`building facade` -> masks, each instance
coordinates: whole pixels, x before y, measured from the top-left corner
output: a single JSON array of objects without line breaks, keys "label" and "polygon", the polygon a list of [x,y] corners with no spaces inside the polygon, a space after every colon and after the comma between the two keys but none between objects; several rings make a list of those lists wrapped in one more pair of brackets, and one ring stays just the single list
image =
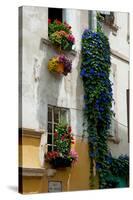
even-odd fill
[{"label": "building facade", "polygon": [[[83,119],[84,93],[82,83],[80,76],[81,52],[81,39],[84,30],[96,22],[96,16],[92,15],[88,10],[64,9],[57,9],[38,7],[25,6],[20,8],[19,13],[20,26],[19,30],[20,42],[20,71],[19,75],[20,85],[20,112],[22,115],[19,126],[20,130],[19,155],[20,189],[20,193],[30,193],[49,192],[55,183],[55,190],[64,191],[87,190],[91,188],[90,181],[90,165],[88,141],[87,135],[83,133]],[[121,154],[128,154],[127,103],[127,94],[126,90],[129,89],[129,17],[127,13],[114,13],[114,19],[113,26],[110,26],[106,23],[102,22],[103,29],[109,38],[111,49],[111,60],[112,64],[111,75],[111,79],[114,84],[113,89],[115,102],[113,108],[116,114],[112,124],[111,136],[109,141],[109,145],[113,155],[117,156]],[[48,39],[48,18],[57,18],[70,24],[72,28],[72,32],[76,40],[72,51],[65,54],[72,59],[72,73],[62,77],[51,74],[48,70],[48,62],[50,58],[58,54],[56,50],[51,45]],[[52,135],[48,134],[54,131],[54,127],[57,121],[61,121],[64,118],[70,126],[71,125],[76,143],[71,146],[78,152],[79,158],[77,163],[70,168],[57,170],[51,168],[45,161],[44,154],[52,148]],[[98,189],[98,179],[94,187]],[[108,13],[101,13],[104,18]]]}]

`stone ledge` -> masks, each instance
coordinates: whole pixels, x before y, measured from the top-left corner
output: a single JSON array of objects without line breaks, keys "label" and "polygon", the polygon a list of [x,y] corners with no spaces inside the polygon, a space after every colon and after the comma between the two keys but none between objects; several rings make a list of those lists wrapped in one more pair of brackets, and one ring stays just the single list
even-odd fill
[{"label": "stone ledge", "polygon": [[115,144],[119,144],[120,143],[120,139],[114,136],[109,136],[108,139],[109,142],[113,142]]},{"label": "stone ledge", "polygon": [[33,168],[19,167],[19,175],[23,176],[34,177],[32,176],[36,177],[40,177],[44,176],[45,172],[45,168]]},{"label": "stone ledge", "polygon": [[128,63],[130,62],[129,58],[124,55],[113,49],[111,49],[111,54],[116,57]]},{"label": "stone ledge", "polygon": [[44,133],[44,130],[36,131],[38,130],[33,129],[23,128],[19,128],[19,136],[29,137],[38,138],[40,139],[42,134]]},{"label": "stone ledge", "polygon": [[[55,46],[51,44],[50,40],[43,38],[41,38],[41,42],[46,45],[52,48]],[[74,56],[76,56],[77,52],[78,51],[72,50],[70,52],[68,51],[63,51],[63,53],[69,53],[73,55]]]}]

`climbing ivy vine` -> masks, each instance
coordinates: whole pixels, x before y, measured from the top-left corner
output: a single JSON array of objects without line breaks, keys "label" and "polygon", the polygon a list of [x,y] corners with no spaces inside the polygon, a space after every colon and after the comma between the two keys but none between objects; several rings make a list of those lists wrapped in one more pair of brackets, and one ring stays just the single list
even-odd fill
[{"label": "climbing ivy vine", "polygon": [[100,183],[100,188],[106,188],[106,177],[110,175],[109,166],[110,168],[110,154],[108,148],[107,142],[108,136],[108,131],[110,127],[112,115],[113,113],[111,109],[112,105],[112,85],[109,78],[111,61],[110,63],[110,48],[108,38],[101,32],[94,32],[90,30],[86,29],[82,36],[82,60],[80,76],[82,77],[84,89],[84,98],[85,104],[84,109],[84,113],[87,123],[87,130],[89,137],[90,157],[95,160],[96,164],[96,168],[99,173]]}]

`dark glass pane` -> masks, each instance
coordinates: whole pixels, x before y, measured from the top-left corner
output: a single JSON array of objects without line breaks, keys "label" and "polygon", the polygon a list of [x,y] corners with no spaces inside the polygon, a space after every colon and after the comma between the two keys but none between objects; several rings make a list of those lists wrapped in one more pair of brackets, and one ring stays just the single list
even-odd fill
[{"label": "dark glass pane", "polygon": [[55,131],[57,124],[54,124],[54,131]]},{"label": "dark glass pane", "polygon": [[48,132],[51,133],[52,133],[52,124],[50,123],[48,123]]},{"label": "dark glass pane", "polygon": [[62,20],[62,9],[60,8],[48,8],[48,18],[52,20],[52,21],[56,19],[60,20],[61,22]]},{"label": "dark glass pane", "polygon": [[61,117],[60,121],[64,123],[67,123],[67,111],[65,110],[61,110]]},{"label": "dark glass pane", "polygon": [[57,123],[59,122],[59,109],[55,108],[54,111],[54,122]]},{"label": "dark glass pane", "polygon": [[48,146],[48,152],[51,151],[52,151],[52,146]]},{"label": "dark glass pane", "polygon": [[48,121],[51,122],[52,122],[52,109],[50,108],[48,108]]},{"label": "dark glass pane", "polygon": [[48,142],[46,143],[51,144],[52,144],[52,134],[48,134]]},{"label": "dark glass pane", "polygon": [[55,145],[54,147],[54,151],[57,151],[57,147]]}]

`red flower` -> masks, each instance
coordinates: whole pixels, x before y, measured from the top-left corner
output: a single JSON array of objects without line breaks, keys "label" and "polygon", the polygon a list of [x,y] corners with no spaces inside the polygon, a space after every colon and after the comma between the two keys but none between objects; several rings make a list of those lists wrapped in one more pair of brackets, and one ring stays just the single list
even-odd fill
[{"label": "red flower", "polygon": [[73,141],[70,143],[74,144],[76,142]]},{"label": "red flower", "polygon": [[61,138],[62,141],[64,141],[64,134]]},{"label": "red flower", "polygon": [[67,27],[65,28],[71,29],[73,27],[70,26],[68,26],[70,25],[66,23],[66,22],[65,20],[64,25]]},{"label": "red flower", "polygon": [[60,25],[62,22],[61,21],[56,19],[56,21],[55,19],[56,24]]},{"label": "red flower", "polygon": [[54,158],[59,157],[59,153],[56,151],[50,151],[52,152],[48,152],[46,156],[46,159],[49,160],[53,159]]},{"label": "red flower", "polygon": [[54,132],[54,137],[57,138],[58,137],[58,133],[56,132]]},{"label": "red flower", "polygon": [[71,133],[72,130],[70,126],[68,128],[68,133]]},{"label": "red flower", "polygon": [[48,24],[52,23],[51,22],[51,19],[48,19]]}]

